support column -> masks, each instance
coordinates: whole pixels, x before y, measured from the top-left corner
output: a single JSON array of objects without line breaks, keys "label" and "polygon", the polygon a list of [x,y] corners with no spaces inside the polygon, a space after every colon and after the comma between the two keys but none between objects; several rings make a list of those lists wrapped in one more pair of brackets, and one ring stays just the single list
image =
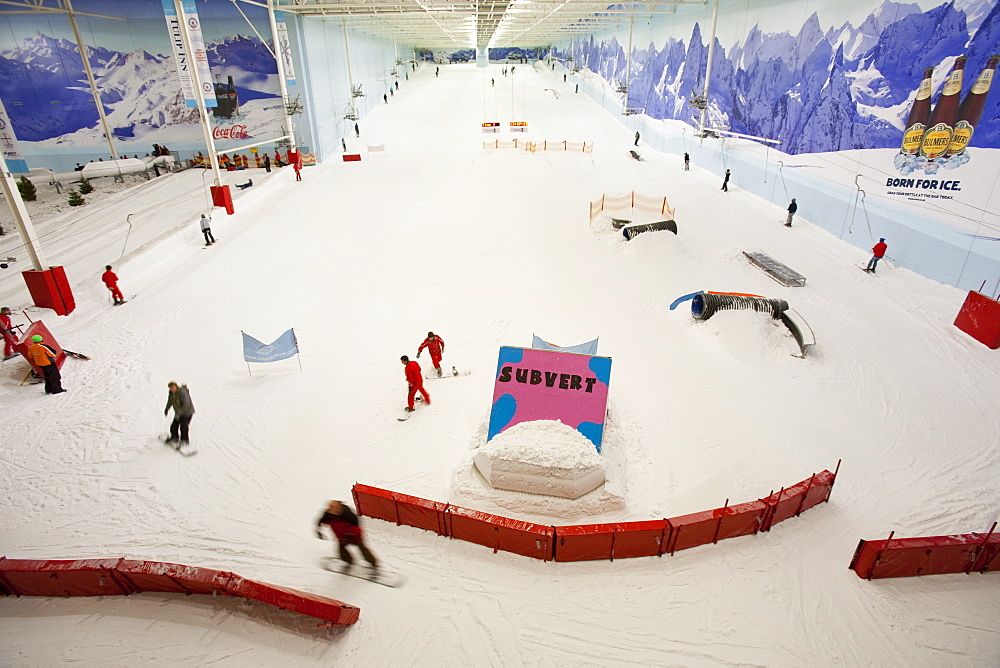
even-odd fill
[{"label": "support column", "polygon": [[13,177],[8,170],[6,162],[0,154],[0,167],[2,171],[0,182],[1,186],[14,220],[16,226],[33,265],[35,271],[45,271],[48,267],[42,252],[39,241]]},{"label": "support column", "polygon": [[118,155],[112,139],[98,88],[87,56],[86,49],[81,37],[72,4],[72,0],[64,0],[68,16],[80,54],[89,85],[99,116],[101,126],[107,141],[112,157],[118,160]]},{"label": "support column", "polygon": [[267,0],[267,6],[268,14],[272,35],[272,40],[275,48],[274,53],[276,58],[280,91],[283,103],[283,112],[285,120],[286,131],[290,144],[290,149],[295,151],[296,145],[293,121],[288,111],[290,102],[287,89],[286,78],[286,74],[283,57],[281,53],[281,48],[279,44],[277,26],[275,17],[273,0]]}]

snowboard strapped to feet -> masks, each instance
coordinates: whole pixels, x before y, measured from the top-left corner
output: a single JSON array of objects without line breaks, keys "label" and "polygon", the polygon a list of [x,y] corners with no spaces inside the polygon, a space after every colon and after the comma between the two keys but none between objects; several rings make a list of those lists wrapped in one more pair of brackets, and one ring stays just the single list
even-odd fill
[{"label": "snowboard strapped to feet", "polygon": [[322,567],[327,570],[339,574],[366,580],[389,587],[399,587],[405,582],[405,578],[397,572],[388,570],[383,566],[376,570],[365,564],[348,564],[335,557],[325,557],[322,562]]},{"label": "snowboard strapped to feet", "polygon": [[163,439],[164,443],[176,450],[185,457],[189,457],[197,454],[198,450],[189,443],[182,443],[173,440],[168,436]]},{"label": "snowboard strapped to feet", "polygon": [[424,374],[426,379],[431,379],[452,377],[469,375],[472,372],[467,370],[463,371],[458,371],[454,365],[450,372],[446,370],[442,370],[440,376],[434,368],[433,368]]}]

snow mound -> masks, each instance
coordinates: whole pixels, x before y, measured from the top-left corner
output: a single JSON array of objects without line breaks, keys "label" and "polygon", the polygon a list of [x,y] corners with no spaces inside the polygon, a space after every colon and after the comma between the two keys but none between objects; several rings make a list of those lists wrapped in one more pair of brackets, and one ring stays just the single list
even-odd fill
[{"label": "snow mound", "polygon": [[493,458],[564,471],[578,471],[602,466],[602,461],[593,444],[579,432],[557,420],[537,420],[517,424],[502,432],[479,449],[479,453]]}]

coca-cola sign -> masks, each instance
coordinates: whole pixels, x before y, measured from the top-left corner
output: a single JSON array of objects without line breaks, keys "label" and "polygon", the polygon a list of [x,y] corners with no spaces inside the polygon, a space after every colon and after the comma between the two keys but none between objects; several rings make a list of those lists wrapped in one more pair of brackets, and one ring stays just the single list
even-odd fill
[{"label": "coca-cola sign", "polygon": [[233,125],[228,127],[220,127],[218,126],[213,129],[213,139],[217,140],[228,139],[246,139],[251,137],[246,131],[247,125]]}]

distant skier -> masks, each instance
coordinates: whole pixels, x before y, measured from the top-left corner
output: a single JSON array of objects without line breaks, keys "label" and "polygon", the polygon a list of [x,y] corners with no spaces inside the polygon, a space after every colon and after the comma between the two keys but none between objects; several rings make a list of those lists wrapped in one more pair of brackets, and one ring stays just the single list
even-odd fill
[{"label": "distant skier", "polygon": [[301,170],[301,160],[297,160],[297,161],[293,163],[293,168],[295,173],[296,181],[302,181]]},{"label": "distant skier", "polygon": [[386,94],[383,95],[384,103],[387,104],[388,104],[388,95]]},{"label": "distant skier", "polygon": [[247,183],[243,184],[236,184],[236,187],[242,190],[242,189],[246,189],[253,186],[253,184],[252,179],[249,179]]},{"label": "distant skier", "polygon": [[567,75],[565,73],[563,74],[564,84],[567,80]]},{"label": "distant skier", "polygon": [[166,442],[183,446],[189,444],[189,425],[195,411],[187,385],[180,386],[175,382],[169,382],[168,387],[169,393],[163,415],[167,416],[170,409],[174,409],[174,418],[170,426],[170,435]]},{"label": "distant skier", "polygon": [[202,212],[200,219],[200,227],[205,239],[205,245],[208,246],[215,243],[215,239],[210,228],[211,222],[211,215]]},{"label": "distant skier", "polygon": [[435,71],[435,77],[437,78],[439,75],[439,67],[436,66]]},{"label": "distant skier", "polygon": [[356,133],[356,137],[360,137],[360,131],[358,123],[356,123],[355,122],[354,127]]},{"label": "distant skier", "polygon": [[872,250],[873,256],[864,270],[874,274],[878,261],[883,258],[887,249],[887,245],[884,238],[880,238],[879,242],[873,246]]},{"label": "distant skier", "polygon": [[279,168],[285,166],[285,162],[281,159],[280,151],[276,149],[274,159],[275,157],[275,166]]},{"label": "distant skier", "polygon": [[689,166],[690,160],[689,153],[685,152],[683,158],[684,171],[689,171]]},{"label": "distant skier", "polygon": [[104,283],[111,293],[114,301],[114,305],[119,305],[125,301],[121,292],[117,285],[118,277],[112,270],[112,265],[106,265],[106,271],[103,273],[101,278]]},{"label": "distant skier", "polygon": [[271,173],[271,163],[269,154],[265,153],[263,160],[264,167],[267,173]]},{"label": "distant skier", "polygon": [[359,525],[359,519],[350,507],[337,500],[331,500],[323,514],[317,522],[316,534],[319,539],[327,539],[322,530],[323,525],[327,525],[337,538],[339,555],[342,560],[347,563],[349,568],[353,565],[354,559],[346,547],[352,545],[357,546],[365,560],[369,563],[373,571],[378,571],[378,560],[365,544],[363,537],[363,531]]},{"label": "distant skier", "polygon": [[797,206],[795,198],[792,198],[790,203],[787,209],[788,213],[787,218],[785,225],[791,228],[793,218],[797,210]]},{"label": "distant skier", "polygon": [[45,394],[57,394],[67,391],[61,387],[61,375],[56,361],[57,353],[49,346],[43,343],[43,336],[35,334],[31,337],[32,345],[28,348],[27,355],[29,360],[42,371],[45,382]]},{"label": "distant skier", "polygon": [[730,171],[731,170],[727,169],[724,176],[724,179],[721,190],[727,192],[728,192],[728,183],[730,179]]},{"label": "distant skier", "polygon": [[445,344],[443,340],[432,332],[428,332],[427,336],[418,348],[417,359],[419,359],[421,352],[426,348],[428,349],[431,357],[432,363],[437,372],[438,377],[442,375],[442,371],[440,364],[443,354]]},{"label": "distant skier", "polygon": [[635,134],[635,146],[639,146],[638,145],[640,138],[640,133],[637,131]]},{"label": "distant skier", "polygon": [[395,89],[398,90],[399,88],[399,84],[397,79],[394,83],[395,83]]},{"label": "distant skier", "polygon": [[14,345],[18,342],[18,338],[15,333],[16,331],[12,324],[10,316],[12,310],[8,307],[3,307],[0,311],[0,333],[4,341],[4,360],[10,359],[20,354],[14,350]]},{"label": "distant skier", "polygon": [[575,86],[575,93],[578,93],[579,91],[579,84],[578,82]]},{"label": "distant skier", "polygon": [[431,403],[430,398],[423,386],[423,378],[420,366],[416,361],[409,360],[408,356],[403,355],[400,359],[405,368],[405,376],[408,383],[409,390],[408,392],[406,412],[414,412],[414,406],[415,396],[418,391],[422,394],[423,401],[427,404]]},{"label": "distant skier", "polygon": [[347,149],[346,142],[344,138],[342,138],[342,144],[343,152],[346,153]]},{"label": "distant skier", "polygon": [[493,78],[491,78],[491,86],[494,86],[495,88],[495,79]]}]

